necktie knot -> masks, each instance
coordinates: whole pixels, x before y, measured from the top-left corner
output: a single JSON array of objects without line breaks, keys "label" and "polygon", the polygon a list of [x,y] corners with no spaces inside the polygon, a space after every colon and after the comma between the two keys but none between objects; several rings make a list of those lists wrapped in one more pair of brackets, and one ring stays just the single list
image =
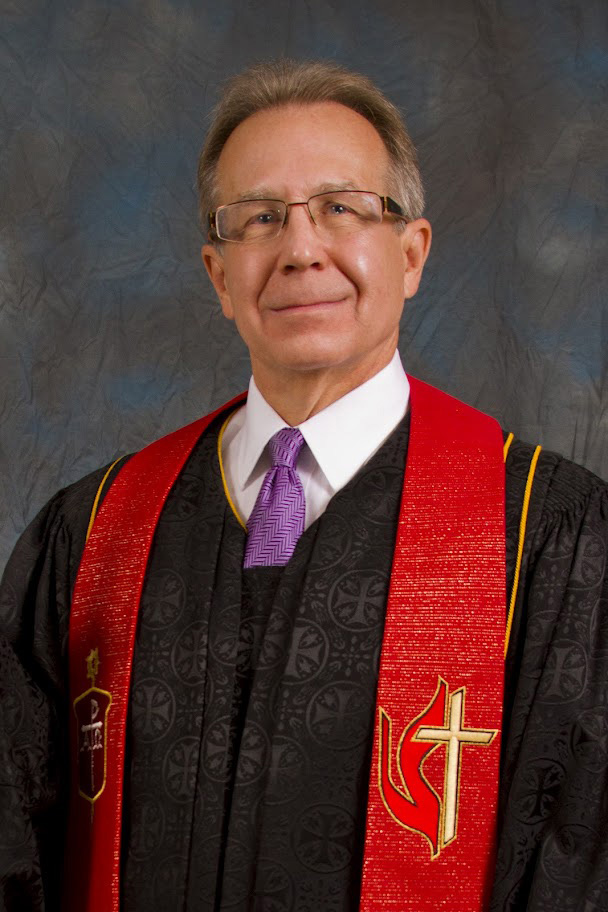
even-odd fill
[{"label": "necktie knot", "polygon": [[294,470],[301,450],[304,443],[304,439],[301,433],[297,428],[289,427],[285,427],[273,435],[268,444],[270,457],[273,467],[281,465]]},{"label": "necktie knot", "polygon": [[268,446],[272,464],[263,481],[247,525],[248,535],[244,558],[244,568],[263,566],[284,566],[289,560],[304,529],[305,519],[305,498],[302,483],[296,471],[296,463],[304,442],[303,436],[297,428],[285,427],[276,433],[269,442]]}]

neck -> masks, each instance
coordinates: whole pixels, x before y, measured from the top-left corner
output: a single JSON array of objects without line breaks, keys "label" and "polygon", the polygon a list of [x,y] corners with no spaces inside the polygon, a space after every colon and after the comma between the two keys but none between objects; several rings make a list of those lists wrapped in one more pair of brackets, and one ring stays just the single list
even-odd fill
[{"label": "neck", "polygon": [[395,349],[372,363],[358,369],[348,365],[339,368],[312,370],[299,370],[281,369],[274,366],[269,370],[259,363],[252,363],[253,375],[257,386],[263,397],[288,425],[296,426],[301,424],[371,378],[390,363]]}]

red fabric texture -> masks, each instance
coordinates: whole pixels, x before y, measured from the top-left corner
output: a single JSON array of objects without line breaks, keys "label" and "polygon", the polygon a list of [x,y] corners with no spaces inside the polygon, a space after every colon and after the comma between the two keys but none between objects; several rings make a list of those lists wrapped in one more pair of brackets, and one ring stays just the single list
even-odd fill
[{"label": "red fabric texture", "polygon": [[503,689],[505,614],[505,547],[504,468],[501,430],[493,419],[411,377],[411,431],[381,658],[365,846],[361,912],[449,909],[473,912],[487,907],[493,877]]}]

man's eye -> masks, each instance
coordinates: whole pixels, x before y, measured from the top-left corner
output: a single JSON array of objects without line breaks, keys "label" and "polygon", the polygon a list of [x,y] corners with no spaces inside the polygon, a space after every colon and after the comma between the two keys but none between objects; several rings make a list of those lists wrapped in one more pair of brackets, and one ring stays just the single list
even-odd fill
[{"label": "man's eye", "polygon": [[275,223],[278,219],[278,214],[273,211],[264,211],[255,214],[250,221],[255,224],[267,225]]},{"label": "man's eye", "polygon": [[341,202],[333,201],[328,201],[324,207],[324,214],[330,216],[335,216],[342,217],[354,214],[354,210]]}]

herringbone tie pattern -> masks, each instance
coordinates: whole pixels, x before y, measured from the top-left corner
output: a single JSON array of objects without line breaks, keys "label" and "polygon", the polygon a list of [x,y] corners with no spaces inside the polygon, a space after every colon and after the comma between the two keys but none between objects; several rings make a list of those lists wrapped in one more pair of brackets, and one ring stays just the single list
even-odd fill
[{"label": "herringbone tie pattern", "polygon": [[265,477],[248,522],[248,535],[244,560],[244,568],[260,566],[283,566],[288,562],[304,529],[305,513],[305,499],[302,484],[295,468],[299,454],[304,443],[304,439],[299,429],[285,427],[276,433],[268,443],[272,466]]}]

